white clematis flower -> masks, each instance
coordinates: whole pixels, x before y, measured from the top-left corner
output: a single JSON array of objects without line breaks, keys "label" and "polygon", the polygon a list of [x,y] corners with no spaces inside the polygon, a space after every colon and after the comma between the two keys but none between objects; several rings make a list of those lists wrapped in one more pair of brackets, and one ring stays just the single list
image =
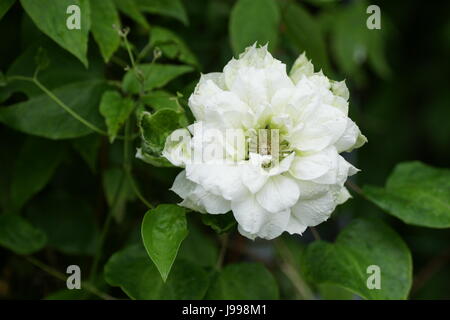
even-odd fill
[{"label": "white clematis flower", "polygon": [[178,129],[167,138],[163,154],[172,164],[185,168],[176,178],[172,188],[183,200],[180,205],[203,213],[222,214],[232,211],[241,234],[251,239],[258,238],[272,239],[285,232],[302,234],[308,226],[315,226],[328,219],[335,207],[351,197],[344,185],[346,178],[359,171],[338,154],[362,146],[367,140],[353,121],[348,118],[348,103],[349,93],[345,83],[329,80],[322,72],[314,73],[314,67],[304,54],[298,58],[288,76],[285,65],[271,56],[266,46],[258,48],[254,45],[245,50],[238,59],[232,59],[224,68],[223,72],[202,75],[188,103],[197,121],[186,129]]}]

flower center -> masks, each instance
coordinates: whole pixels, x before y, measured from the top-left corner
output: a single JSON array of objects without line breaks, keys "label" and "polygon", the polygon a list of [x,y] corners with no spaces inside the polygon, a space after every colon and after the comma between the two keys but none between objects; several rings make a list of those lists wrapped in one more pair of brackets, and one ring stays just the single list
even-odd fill
[{"label": "flower center", "polygon": [[262,167],[269,168],[275,165],[282,160],[292,151],[288,141],[284,139],[278,128],[271,128],[270,125],[266,125],[266,127],[261,129],[256,130],[252,130],[249,134],[248,142],[248,150],[246,159],[248,160],[251,152],[263,156]]}]

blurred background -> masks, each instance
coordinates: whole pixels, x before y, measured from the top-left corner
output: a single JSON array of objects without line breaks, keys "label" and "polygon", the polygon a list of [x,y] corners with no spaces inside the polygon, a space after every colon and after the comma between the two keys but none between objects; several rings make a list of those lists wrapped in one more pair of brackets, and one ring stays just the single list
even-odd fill
[{"label": "blurred background", "polygon": [[[415,159],[436,167],[450,167],[450,15],[450,1],[374,1],[292,0],[279,2],[281,18],[277,34],[269,46],[273,56],[285,62],[289,69],[296,57],[304,50],[318,70],[322,69],[329,78],[346,81],[350,91],[350,115],[370,141],[364,147],[346,156],[361,171],[351,181],[360,187],[366,184],[382,186],[396,163]],[[61,270],[70,263],[89,266],[111,196],[107,179],[114,179],[114,169],[120,165],[122,148],[120,142],[110,145],[106,139],[91,135],[86,137],[56,142],[63,146],[62,160],[56,169],[50,182],[23,207],[25,217],[52,233],[50,246],[38,254],[41,259]],[[343,226],[355,216],[376,216],[388,222],[403,238],[412,252],[414,267],[414,283],[410,299],[450,299],[450,231],[409,226],[383,212],[354,194],[354,199],[339,207],[330,220],[318,226],[317,230],[323,239],[332,241]],[[169,28],[181,37],[197,59],[199,71],[203,73],[220,71],[236,52],[230,39],[233,27],[229,19],[236,1],[228,0],[183,0],[186,16],[178,19],[149,13],[145,15],[149,24]],[[0,248],[0,299],[39,299],[65,296],[59,291],[64,283],[40,271],[6,249]],[[34,26],[17,1],[0,21],[0,70],[6,72],[28,48],[37,44],[50,47],[55,45]],[[130,192],[126,192],[121,200],[123,204],[105,245],[105,259],[125,244],[139,241],[139,227],[145,207]],[[1,124],[0,129],[0,202],[3,212],[11,210],[8,196],[14,170],[17,165],[27,166],[17,160],[28,136]],[[174,203],[179,200],[169,190],[178,168],[156,168],[136,160],[134,170],[145,197],[152,203]],[[271,244],[265,241],[250,241],[241,237],[234,230],[225,259],[230,262],[253,260],[262,261],[270,268],[275,263],[276,255]],[[217,255],[216,239],[213,231],[202,222],[200,216],[190,219],[191,228],[198,228],[211,245],[201,253],[194,253],[198,239],[191,239],[180,254],[195,257],[199,254]],[[101,72],[110,79],[120,79],[124,69],[112,61],[103,65],[96,45],[89,43],[90,72]],[[131,28],[129,40],[139,50],[147,45],[149,29],[122,14],[122,24]],[[198,79],[199,73],[195,72],[172,81],[166,88],[173,93],[180,92],[187,98]],[[368,4],[377,4],[381,10],[381,30],[369,30],[366,26]],[[5,106],[26,99],[22,92],[8,92],[0,88],[0,103]],[[321,288],[321,297],[344,299],[356,297],[335,288]],[[288,237],[287,241],[300,250],[303,245],[313,240],[311,232],[307,230],[302,237]],[[290,285],[283,275],[274,271],[282,284],[281,297],[288,299],[294,298]],[[65,70],[66,76],[84,66],[78,61],[72,60],[76,68]],[[117,52],[117,57],[126,60],[126,51]],[[28,160],[32,161],[40,155],[30,154]],[[34,218],[45,213],[47,220]],[[262,29],[266,22],[260,21]],[[111,291],[119,296],[121,292]],[[55,60],[52,67],[59,63]]]}]

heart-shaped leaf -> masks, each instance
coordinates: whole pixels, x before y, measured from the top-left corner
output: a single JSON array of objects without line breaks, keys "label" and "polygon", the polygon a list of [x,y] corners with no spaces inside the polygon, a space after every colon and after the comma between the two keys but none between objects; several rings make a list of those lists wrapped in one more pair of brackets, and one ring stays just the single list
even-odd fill
[{"label": "heart-shaped leaf", "polygon": [[168,204],[163,204],[154,209],[148,211],[145,215],[142,223],[142,227],[141,231],[144,245],[148,254],[156,266],[160,273],[163,280],[166,281],[180,246],[182,242],[188,234],[186,217],[184,209],[176,205]]},{"label": "heart-shaped leaf", "polygon": [[240,263],[228,265],[221,270],[215,281],[213,283],[208,291],[207,297],[208,299],[219,300],[271,300],[280,298],[277,283],[272,275],[262,264],[254,263]]},{"label": "heart-shaped leaf", "polygon": [[[30,134],[52,139],[65,139],[83,136],[93,132],[92,130],[71,115],[46,94],[42,94],[26,101],[4,108],[0,108],[0,122],[1,122],[17,130]],[[98,105],[101,95],[109,87],[102,81],[84,81],[66,85],[54,90],[53,94],[57,97],[81,117],[99,127],[103,127],[103,121],[101,116],[98,111]]]},{"label": "heart-shaped leaf", "polygon": [[119,130],[128,118],[134,107],[134,103],[132,99],[128,98],[124,98],[116,91],[108,91],[103,94],[100,104],[100,112],[105,118],[106,124],[108,128],[108,133],[111,144],[115,139]]},{"label": "heart-shaped leaf", "polygon": [[31,225],[29,222],[20,216],[15,214],[0,214],[0,245],[1,245],[19,254],[31,254],[43,248],[46,243],[46,235],[40,230]]},{"label": "heart-shaped leaf", "polygon": [[[91,24],[90,15],[90,4],[88,0],[20,0],[21,3],[26,12],[31,18],[38,28],[62,47],[77,57],[87,68],[88,64],[87,56],[88,37]],[[79,28],[69,29],[66,22],[67,19],[75,22],[79,22]]]},{"label": "heart-shaped leaf", "polygon": [[278,36],[278,28],[280,16],[278,7],[275,0],[261,0],[257,1],[251,0],[240,0],[236,2],[230,15],[229,28],[231,43],[234,53],[239,54],[243,52],[245,48],[257,42],[261,45],[268,43],[270,49],[275,49],[277,44]]},{"label": "heart-shaped leaf", "polygon": [[407,162],[397,165],[387,182],[385,188],[370,186],[364,186],[363,190],[366,197],[384,210],[400,219],[406,223],[414,225],[436,228],[450,228],[450,170],[437,168],[432,167],[419,162]]},{"label": "heart-shaped leaf", "polygon": [[164,283],[156,267],[149,258],[142,245],[134,245],[116,253],[111,257],[105,266],[105,279],[111,286],[119,286],[131,299],[177,299],[184,300],[201,299],[204,297],[210,282],[210,274],[201,267],[183,260],[177,260],[171,273],[166,282]]},{"label": "heart-shaped leaf", "polygon": [[[412,284],[412,264],[410,251],[401,238],[389,227],[382,222],[357,219],[345,228],[339,235],[335,243],[330,243],[323,241],[317,241],[308,246],[301,257],[304,275],[314,283],[319,284],[330,284],[339,286],[349,290],[367,299],[406,299]],[[376,280],[380,280],[378,289]]]}]

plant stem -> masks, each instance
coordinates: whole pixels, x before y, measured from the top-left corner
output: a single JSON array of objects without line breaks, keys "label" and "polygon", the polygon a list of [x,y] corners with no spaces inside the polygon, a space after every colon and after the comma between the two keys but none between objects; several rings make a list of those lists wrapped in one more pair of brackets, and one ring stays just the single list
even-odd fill
[{"label": "plant stem", "polygon": [[148,202],[142,194],[137,186],[135,181],[130,171],[127,172],[127,177],[136,196],[140,199],[142,203],[148,207],[149,209],[153,209],[155,207],[149,202]]},{"label": "plant stem", "polygon": [[348,187],[352,190],[356,192],[358,194],[364,197],[365,197],[361,188],[357,185],[350,181],[348,181],[345,183],[347,187]]},{"label": "plant stem", "polygon": [[111,58],[111,62],[113,62],[115,63],[119,66],[123,68],[126,68],[128,66],[127,63],[118,57],[114,55]]},{"label": "plant stem", "polygon": [[[35,258],[30,256],[24,256],[25,259],[32,264],[37,267],[44,271],[50,275],[62,281],[66,282],[67,276],[62,273],[56,270]],[[116,300],[115,298],[99,290],[94,286],[87,282],[82,282],[82,288],[83,288],[93,294],[105,300]]]},{"label": "plant stem", "polygon": [[47,88],[36,78],[34,78],[23,76],[13,76],[8,79],[17,80],[28,81],[33,83],[40,89],[51,99],[67,112],[74,118],[85,125],[85,126],[98,133],[105,136],[108,136],[107,132],[104,131],[88,121],[74,111],[63,102]]},{"label": "plant stem", "polygon": [[450,247],[448,247],[428,263],[415,275],[411,291],[411,295],[413,295],[421,289],[427,282],[430,278],[450,261]]},{"label": "plant stem", "polygon": [[130,129],[130,120],[129,118],[125,121],[124,130],[125,138],[123,152],[123,160],[125,171],[128,169],[131,169],[131,164],[129,152],[130,147],[129,143]]},{"label": "plant stem", "polygon": [[102,229],[99,241],[97,245],[97,248],[91,268],[89,281],[92,283],[94,281],[96,273],[97,273],[98,265],[102,256],[102,251],[105,240],[110,227],[115,209],[118,202],[119,195],[124,183],[125,178],[125,174],[123,172],[119,183],[114,195],[114,200],[112,205],[108,213]]},{"label": "plant stem", "polygon": [[317,240],[321,240],[320,234],[319,233],[315,227],[310,227],[310,229],[316,241]]},{"label": "plant stem", "polygon": [[128,53],[128,54],[130,60],[131,66],[139,83],[140,87],[140,95],[141,97],[144,93],[144,78],[140,71],[137,67],[136,62],[134,58],[133,53],[129,44],[127,37],[128,31],[124,32],[122,32],[122,37],[124,41],[124,44]]},{"label": "plant stem", "polygon": [[127,35],[125,32],[122,37],[123,37],[125,46],[129,56],[129,58],[133,69],[135,66],[135,62],[134,57],[131,50],[127,37]]},{"label": "plant stem", "polygon": [[314,294],[307,284],[303,279],[299,271],[295,268],[294,259],[292,254],[282,240],[278,239],[275,244],[282,259],[281,269],[288,278],[292,283],[294,287],[297,291],[300,299],[309,300],[315,300]]},{"label": "plant stem", "polygon": [[62,107],[62,108],[76,119],[92,130],[103,135],[107,136],[108,134],[88,121],[86,120],[74,111],[63,102],[50,91],[35,78],[33,81],[35,84],[55,102]]},{"label": "plant stem", "polygon": [[127,178],[135,194],[141,201],[143,203],[150,209],[154,207],[152,204],[147,201],[140,191],[132,175],[132,162],[130,161],[129,154],[130,145],[129,147],[130,139],[129,140],[130,135],[130,121],[129,119],[125,122],[125,127],[124,129],[125,133],[124,150],[124,170]]},{"label": "plant stem", "polygon": [[229,240],[229,234],[225,234],[220,238],[221,242],[221,248],[216,266],[216,269],[220,270],[222,267],[226,253],[227,248]]}]

